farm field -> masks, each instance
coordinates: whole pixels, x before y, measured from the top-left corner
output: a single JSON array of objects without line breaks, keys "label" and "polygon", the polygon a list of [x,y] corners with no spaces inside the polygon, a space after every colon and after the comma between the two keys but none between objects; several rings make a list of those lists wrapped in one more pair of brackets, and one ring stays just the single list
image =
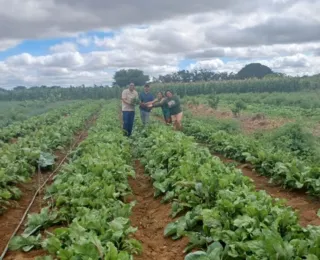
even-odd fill
[{"label": "farm field", "polygon": [[[202,95],[183,98],[185,118],[183,132],[177,132],[162,123],[160,109],[155,109],[150,127],[142,128],[138,112],[133,137],[129,139],[122,134],[119,101],[86,100],[61,103],[60,107],[30,118],[13,128],[9,125],[2,128],[1,158],[7,159],[1,166],[4,178],[1,184],[2,200],[1,231],[5,241],[0,244],[2,251],[20,220],[36,189],[53,173],[55,177],[49,180],[31,207],[28,215],[9,244],[9,250],[4,259],[183,259],[320,259],[320,202],[319,139],[315,130],[319,123],[316,113],[305,113],[319,107],[315,98],[312,108],[296,104],[313,96],[307,92],[305,97],[300,93],[278,94],[282,101],[275,107],[282,112],[276,113],[268,109],[273,101],[256,102],[261,99],[268,100],[269,95],[248,93],[239,96],[232,94],[221,94],[217,107],[213,105],[214,96]],[[53,155],[56,160],[42,169],[44,173],[38,173],[39,157],[47,154]],[[236,117],[233,111],[239,100],[249,106],[240,110]],[[290,103],[288,99],[301,100]],[[42,159],[50,162],[50,156]],[[12,176],[10,169],[16,170]]]},{"label": "farm field", "polygon": [[[232,94],[223,96],[233,97],[234,101],[229,107],[229,109],[225,108],[221,111],[218,107],[213,108],[211,97],[194,97],[184,99],[187,118],[185,128],[185,132],[191,134],[201,141],[210,145],[212,151],[242,163],[249,163],[261,174],[270,177],[272,182],[280,183],[289,188],[306,190],[309,194],[318,194],[319,176],[319,160],[320,152],[319,148],[320,140],[317,131],[320,123],[314,117],[305,115],[303,122],[299,116],[288,119],[280,116],[276,117],[267,113],[249,114],[244,108],[240,115],[235,117],[233,112],[235,105],[240,100],[246,106],[248,100],[268,100],[277,100],[278,104],[278,110],[282,111],[282,103],[288,103],[288,100],[294,100],[298,105],[310,98],[310,103],[312,103],[312,97],[317,94],[306,93],[282,94],[246,94],[236,95]],[[318,107],[316,98],[312,107]]]},{"label": "farm field", "polygon": [[23,121],[33,116],[40,115],[45,113],[53,109],[58,108],[65,105],[69,103],[73,103],[75,101],[66,101],[50,102],[50,103],[43,101],[13,101],[9,102],[1,101],[0,104],[0,127],[5,127],[13,123]]},{"label": "farm field", "polygon": [[[302,125],[309,130],[316,136],[320,136],[320,116],[318,92],[311,93],[309,92],[302,92],[300,93],[293,93],[287,94],[277,93],[261,94],[257,93],[243,94],[231,94],[215,95],[219,98],[217,108],[213,107],[212,101],[210,95],[202,95],[194,97],[187,97],[183,99],[185,109],[188,113],[200,118],[201,117],[206,118],[210,117],[222,119],[234,119],[235,117],[233,112],[237,103],[240,107],[241,113],[237,119],[241,127],[244,132],[251,133],[262,130],[271,130],[292,122],[296,122]],[[312,106],[312,108],[303,108],[305,102]]]}]

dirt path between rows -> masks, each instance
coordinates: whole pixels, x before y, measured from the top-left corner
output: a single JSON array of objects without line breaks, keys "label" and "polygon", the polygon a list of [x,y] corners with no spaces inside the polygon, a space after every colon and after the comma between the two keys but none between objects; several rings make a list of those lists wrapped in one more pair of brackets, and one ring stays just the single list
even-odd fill
[{"label": "dirt path between rows", "polygon": [[[44,182],[53,171],[49,171],[44,173],[36,173],[32,176],[32,180],[30,182],[18,185],[22,192],[22,198],[16,202],[16,206],[8,209],[0,218],[0,254],[2,253],[6,245],[15,229],[19,223],[24,213],[36,191]],[[55,167],[59,165],[63,159],[68,153],[71,148],[75,149],[87,136],[89,127],[94,124],[97,118],[96,114],[86,121],[84,128],[75,134],[72,144],[67,148],[63,151],[56,151],[55,154],[57,158],[56,160]],[[47,253],[41,249],[37,251],[32,251],[28,253],[25,253],[17,251],[8,251],[4,259],[14,260],[27,259],[34,259],[35,256],[46,255]],[[44,188],[37,197],[30,209],[29,213],[39,213],[41,210],[41,208],[46,206],[45,202],[43,199],[45,188]],[[24,225],[22,225],[18,233],[22,232]],[[47,184],[48,187],[52,182],[52,179]],[[67,159],[64,163],[67,163]]]},{"label": "dirt path between rows", "polygon": [[[320,208],[320,200],[307,195],[304,191],[295,191],[282,188],[281,186],[269,183],[269,178],[267,177],[258,175],[258,173],[251,169],[250,164],[241,164],[236,167],[242,170],[243,174],[253,180],[256,190],[265,190],[268,194],[274,198],[286,199],[286,204],[296,210],[299,216],[299,222],[302,226],[313,225],[320,225],[320,219],[317,215],[317,212]],[[218,154],[213,155],[219,157],[224,163],[237,163],[236,161],[226,158]]]},{"label": "dirt path between rows", "polygon": [[172,219],[169,215],[171,211],[171,204],[162,204],[160,199],[154,199],[154,191],[150,177],[146,176],[144,173],[144,169],[139,161],[135,161],[136,179],[131,178],[129,182],[133,191],[133,199],[137,201],[137,203],[133,210],[131,218],[132,226],[139,228],[133,237],[142,242],[143,250],[142,254],[133,258],[136,260],[184,260],[184,255],[183,251],[188,243],[188,239],[184,238],[180,240],[174,241],[170,238],[165,238],[163,234],[164,233],[164,229],[168,223],[172,222]]}]

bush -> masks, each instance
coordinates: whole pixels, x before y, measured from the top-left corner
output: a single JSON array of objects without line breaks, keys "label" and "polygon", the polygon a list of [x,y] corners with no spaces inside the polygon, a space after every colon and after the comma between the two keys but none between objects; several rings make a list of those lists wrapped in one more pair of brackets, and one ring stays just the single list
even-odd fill
[{"label": "bush", "polygon": [[318,152],[317,151],[317,141],[313,135],[305,130],[299,123],[292,123],[284,126],[278,129],[273,132],[268,136],[266,141],[269,142],[277,149],[283,150],[291,152],[295,154],[299,157],[304,159],[317,156]]},{"label": "bush", "polygon": [[240,113],[241,111],[246,109],[246,105],[244,101],[243,100],[239,100],[235,102],[231,108],[232,114],[233,112],[234,117],[240,117]]},{"label": "bush", "polygon": [[208,99],[208,104],[211,108],[216,109],[218,108],[218,106],[220,99],[218,96],[214,95],[210,95]]}]

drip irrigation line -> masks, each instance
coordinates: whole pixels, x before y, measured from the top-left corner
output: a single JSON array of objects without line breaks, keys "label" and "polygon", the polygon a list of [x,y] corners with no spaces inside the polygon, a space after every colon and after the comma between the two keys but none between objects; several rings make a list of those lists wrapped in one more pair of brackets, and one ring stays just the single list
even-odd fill
[{"label": "drip irrigation line", "polygon": [[32,199],[24,213],[19,223],[14,231],[10,237],[7,244],[0,257],[0,260],[3,260],[8,250],[10,241],[16,234],[20,228],[24,221],[27,215],[37,196],[40,192],[45,186],[47,182],[51,179],[54,174],[58,171],[69,155],[74,149],[76,145],[81,139],[85,131],[83,131],[79,136],[78,138],[73,144],[67,153],[56,168],[48,177],[44,182],[36,191]]}]

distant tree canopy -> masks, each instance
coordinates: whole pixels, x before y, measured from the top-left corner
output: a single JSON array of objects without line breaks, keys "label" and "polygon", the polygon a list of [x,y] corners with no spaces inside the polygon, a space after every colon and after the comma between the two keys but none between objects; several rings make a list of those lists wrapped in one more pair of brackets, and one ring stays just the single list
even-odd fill
[{"label": "distant tree canopy", "polygon": [[224,72],[217,72],[205,69],[195,70],[191,71],[187,70],[179,70],[181,71],[170,73],[172,74],[160,75],[156,80],[156,82],[167,83],[182,82],[182,83],[202,81],[206,81],[229,80],[239,79],[254,78],[262,78],[267,75],[272,75],[281,77],[286,75],[279,73],[275,73],[268,67],[259,63],[251,63],[242,68],[237,74]]},{"label": "distant tree canopy", "polygon": [[150,80],[148,75],[144,75],[144,73],[142,70],[134,69],[129,69],[127,70],[123,69],[118,71],[114,74],[113,80],[114,79],[113,85],[121,87],[125,87],[129,85],[132,81],[135,85],[139,86],[141,86],[143,85]]},{"label": "distant tree canopy", "polygon": [[270,69],[270,68],[266,66],[259,63],[252,63],[247,65],[238,72],[236,76],[238,79],[255,78],[253,77],[258,78],[260,79],[267,75],[275,73]]},{"label": "distant tree canopy", "polygon": [[[190,71],[184,70],[165,75],[160,75],[158,78],[146,76],[143,71],[137,69],[121,70],[115,73],[114,78],[113,87],[93,85],[89,87],[84,85],[78,86],[63,87],[55,86],[36,86],[28,88],[24,86],[18,86],[9,90],[0,88],[0,101],[45,100],[49,102],[60,100],[91,99],[102,99],[119,98],[121,94],[121,87],[126,87],[131,81],[138,86],[143,86],[149,79],[152,83],[154,91],[163,91],[169,88],[180,96],[206,94],[261,92],[290,92],[306,90],[320,90],[320,74],[312,76],[295,77],[291,77],[281,73],[274,72],[269,68],[260,64],[249,64],[240,70],[238,74],[223,72],[216,72],[204,69]],[[246,75],[239,79],[239,74]]]},{"label": "distant tree canopy", "polygon": [[173,82],[185,82],[183,83],[191,82],[204,81],[225,80],[235,79],[235,74],[231,73],[223,72],[216,72],[205,69],[201,69],[199,70],[195,70],[191,71],[187,70],[179,70],[181,71],[170,73],[172,74],[160,75],[156,80],[156,82],[168,83]]}]

